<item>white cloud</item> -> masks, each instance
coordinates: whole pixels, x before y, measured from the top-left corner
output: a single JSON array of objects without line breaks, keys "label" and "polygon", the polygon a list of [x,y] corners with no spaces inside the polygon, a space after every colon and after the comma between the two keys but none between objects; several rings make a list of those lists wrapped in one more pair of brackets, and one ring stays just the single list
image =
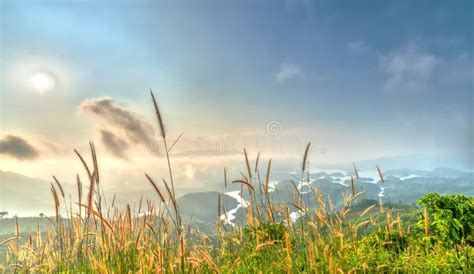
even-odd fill
[{"label": "white cloud", "polygon": [[390,90],[403,91],[421,91],[426,88],[430,81],[439,62],[438,58],[431,54],[423,51],[416,47],[410,46],[394,52],[386,56],[382,56],[380,60],[382,69],[387,76],[385,87]]},{"label": "white cloud", "polygon": [[187,178],[187,179],[192,180],[194,180],[196,171],[197,171],[196,167],[191,164],[186,164],[185,167],[185,174]]},{"label": "white cloud", "polygon": [[299,66],[295,64],[285,62],[280,65],[280,69],[278,73],[276,75],[276,80],[281,83],[289,80],[295,78],[302,77],[303,73]]}]

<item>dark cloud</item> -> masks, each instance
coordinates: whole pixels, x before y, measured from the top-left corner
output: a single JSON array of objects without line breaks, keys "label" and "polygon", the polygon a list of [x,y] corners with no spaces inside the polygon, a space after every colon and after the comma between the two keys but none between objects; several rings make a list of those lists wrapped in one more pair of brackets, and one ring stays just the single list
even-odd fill
[{"label": "dark cloud", "polygon": [[153,127],[149,123],[145,121],[136,114],[116,104],[114,100],[110,98],[98,98],[96,99],[88,99],[81,103],[79,110],[85,113],[92,114],[94,115],[106,123],[107,130],[101,129],[102,142],[107,148],[111,152],[116,156],[123,158],[125,158],[125,150],[123,149],[131,144],[136,145],[141,145],[151,152],[154,153],[159,152],[156,145]]},{"label": "dark cloud", "polygon": [[124,130],[129,139],[135,143],[142,143],[146,140],[153,140],[153,129],[150,124],[140,119],[137,115],[122,107],[116,105],[112,98],[100,98],[98,99],[89,99],[84,101],[80,106],[80,110],[81,110],[87,113],[91,113],[103,119],[111,125]]},{"label": "dark cloud", "polygon": [[12,156],[21,160],[28,159],[33,159],[39,157],[39,152],[35,148],[24,139],[18,136],[12,135],[8,135],[0,139],[0,154],[6,154]]},{"label": "dark cloud", "polygon": [[101,129],[100,131],[101,135],[101,140],[102,144],[106,147],[107,150],[115,156],[123,159],[127,159],[126,154],[127,151],[129,147],[128,143],[124,140],[112,132],[110,131]]}]

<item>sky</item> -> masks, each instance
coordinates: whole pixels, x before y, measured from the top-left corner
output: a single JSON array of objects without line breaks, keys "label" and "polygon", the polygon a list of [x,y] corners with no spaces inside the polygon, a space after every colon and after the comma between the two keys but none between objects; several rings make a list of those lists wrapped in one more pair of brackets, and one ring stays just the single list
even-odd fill
[{"label": "sky", "polygon": [[348,162],[378,158],[419,154],[434,157],[458,157],[472,167],[473,141],[473,41],[473,1],[299,1],[24,1],[1,0],[0,5],[0,169],[14,171],[31,177],[49,178],[52,173],[71,181],[81,168],[72,150],[76,148],[86,156],[89,140],[96,144],[103,169],[118,188],[143,183],[143,171],[164,172],[162,147],[149,93],[151,88],[159,103],[171,141],[184,133],[173,152],[174,162],[186,184],[203,187],[221,175],[224,164],[242,168],[242,149],[246,146],[253,158],[259,150],[266,160],[270,157],[284,160],[302,157],[306,143],[311,141],[311,161],[317,164]]}]

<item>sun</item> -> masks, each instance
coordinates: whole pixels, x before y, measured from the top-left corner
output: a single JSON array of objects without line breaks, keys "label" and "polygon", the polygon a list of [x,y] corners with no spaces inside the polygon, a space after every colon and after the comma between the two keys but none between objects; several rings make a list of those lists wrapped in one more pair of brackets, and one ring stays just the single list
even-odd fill
[{"label": "sun", "polygon": [[31,84],[34,89],[38,91],[42,94],[43,93],[51,90],[55,87],[56,83],[54,76],[49,73],[40,71],[31,74],[30,79]]}]

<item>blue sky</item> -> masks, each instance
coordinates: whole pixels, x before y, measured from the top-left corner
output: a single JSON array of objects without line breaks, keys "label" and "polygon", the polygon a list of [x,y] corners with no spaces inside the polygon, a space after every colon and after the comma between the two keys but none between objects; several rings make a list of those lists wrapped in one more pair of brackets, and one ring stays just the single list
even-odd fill
[{"label": "blue sky", "polygon": [[[3,135],[14,134],[29,140],[44,140],[53,144],[62,143],[73,146],[98,137],[97,120],[80,114],[80,105],[87,99],[110,97],[118,105],[153,123],[149,102],[148,88],[155,91],[172,131],[184,131],[188,136],[243,135],[265,135],[266,126],[271,120],[280,123],[284,134],[304,139],[316,138],[327,151],[327,161],[339,161],[416,153],[455,153],[469,157],[473,151],[473,1],[150,1],[5,1],[1,2],[1,127]],[[33,92],[27,76],[35,71],[45,71],[53,76],[56,82],[55,89],[42,95]]]}]

